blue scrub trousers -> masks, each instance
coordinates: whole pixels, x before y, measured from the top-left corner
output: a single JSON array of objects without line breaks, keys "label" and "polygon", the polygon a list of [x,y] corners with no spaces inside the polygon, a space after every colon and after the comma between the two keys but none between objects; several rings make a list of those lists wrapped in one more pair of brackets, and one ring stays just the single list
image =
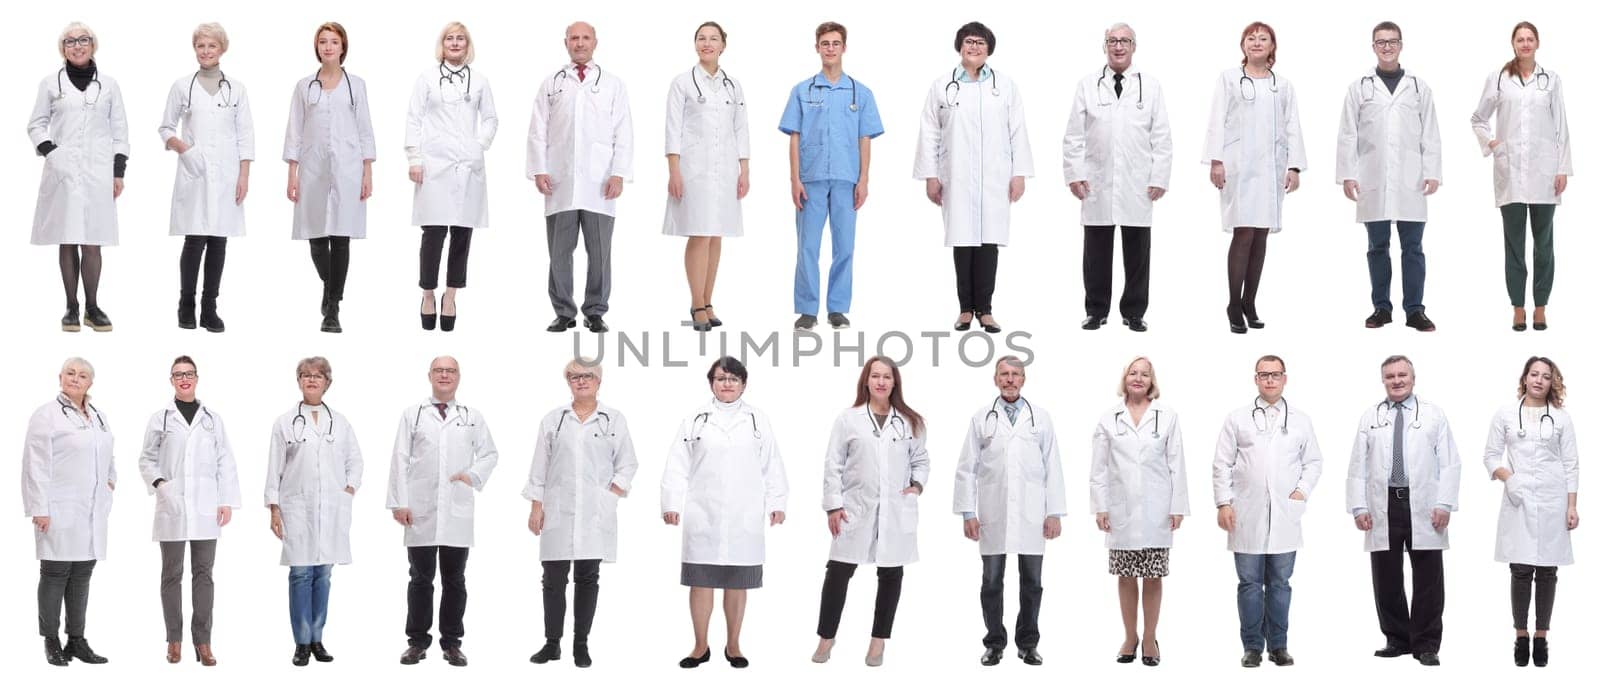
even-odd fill
[{"label": "blue scrub trousers", "polygon": [[1424,223],[1411,221],[1386,221],[1365,222],[1368,235],[1367,260],[1372,291],[1371,300],[1376,309],[1393,312],[1390,296],[1392,268],[1390,256],[1390,224],[1395,227],[1401,247],[1403,310],[1407,315],[1424,309],[1422,301],[1426,269],[1426,261],[1422,246]]},{"label": "blue scrub trousers", "polygon": [[295,644],[302,645],[320,642],[327,615],[328,600],[332,565],[291,566],[289,576],[289,597],[291,622]]},{"label": "blue scrub trousers", "polygon": [[794,310],[797,315],[817,315],[819,307],[820,279],[818,262],[824,223],[831,226],[831,249],[832,261],[828,275],[827,312],[847,313],[851,308],[853,257],[855,234],[854,181],[826,180],[803,184],[807,198],[802,209],[796,212],[797,232],[797,257],[794,281]]},{"label": "blue scrub trousers", "polygon": [[1290,584],[1296,556],[1294,552],[1275,554],[1234,554],[1238,580],[1237,605],[1240,622],[1240,635],[1244,650],[1269,650],[1287,649],[1287,631],[1292,590]]}]

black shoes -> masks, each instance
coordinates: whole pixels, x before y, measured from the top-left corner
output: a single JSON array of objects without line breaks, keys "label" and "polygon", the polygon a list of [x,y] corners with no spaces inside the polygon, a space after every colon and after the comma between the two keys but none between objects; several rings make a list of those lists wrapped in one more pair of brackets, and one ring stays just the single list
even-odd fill
[{"label": "black shoes", "polygon": [[1106,317],[1088,316],[1081,323],[1081,329],[1086,330],[1097,330],[1108,322]]},{"label": "black shoes", "polygon": [[332,662],[335,658],[330,654],[319,640],[308,645],[309,651],[317,662]]},{"label": "black shoes", "polygon": [[1393,321],[1392,312],[1384,309],[1375,308],[1374,312],[1365,319],[1365,327],[1369,329],[1380,328]]},{"label": "black shoes", "polygon": [[342,327],[339,320],[339,301],[329,298],[325,298],[323,304],[322,310],[323,318],[320,329],[322,332],[331,333],[342,333]]},{"label": "black shoes", "polygon": [[465,667],[468,663],[467,658],[459,647],[448,648],[443,650],[442,655],[449,665],[456,667]]},{"label": "black shoes", "polygon": [[95,653],[90,647],[85,638],[70,638],[63,652],[66,656],[88,664],[102,664],[107,663],[108,659]]},{"label": "black shoes", "polygon": [[576,326],[578,322],[573,318],[559,315],[546,327],[546,331],[556,333],[564,332]]},{"label": "black shoes", "polygon": [[609,328],[600,315],[593,315],[591,316],[586,316],[584,320],[584,326],[593,333],[603,333],[608,332]]},{"label": "black shoes", "polygon": [[1417,655],[1416,658],[1421,665],[1433,667],[1440,666],[1440,661],[1437,652],[1424,652]]},{"label": "black shoes", "polygon": [[1136,652],[1139,646],[1140,640],[1136,639],[1132,649],[1127,653],[1123,653],[1120,648],[1116,657],[1116,662],[1122,664],[1131,664],[1136,658]]},{"label": "black shoes", "polygon": [[709,317],[709,322],[712,327],[719,327],[723,326],[723,321],[711,313],[713,309],[713,305],[707,304],[703,307],[708,313]]},{"label": "black shoes", "polygon": [[1436,330],[1434,323],[1428,318],[1423,310],[1420,309],[1408,314],[1405,325],[1421,332],[1432,332]]},{"label": "black shoes", "polygon": [[697,307],[690,310],[692,329],[697,332],[710,332],[713,327],[710,320],[702,321],[695,319],[696,314],[708,310],[704,307]]},{"label": "black shoes", "polygon": [[743,656],[732,656],[725,647],[724,653],[724,657],[731,666],[736,669],[743,669],[749,666],[749,660]]},{"label": "black shoes", "polygon": [[1389,645],[1374,651],[1373,656],[1381,658],[1394,658],[1411,654],[1411,650]]},{"label": "black shoes", "polygon": [[574,665],[579,668],[589,668],[592,664],[592,659],[589,653],[586,643],[574,643],[572,650]]},{"label": "black shoes", "polygon": [[212,333],[220,333],[225,331],[225,324],[220,318],[217,313],[215,298],[202,298],[201,305],[201,312],[199,322],[200,327]]},{"label": "black shoes", "polygon": [[[986,333],[995,334],[1002,332],[1001,327],[994,320],[991,313],[985,312],[979,312],[977,315],[978,323]],[[984,322],[983,318],[988,318],[988,322]]]},{"label": "black shoes", "polygon": [[555,660],[560,660],[561,654],[559,640],[547,640],[544,646],[529,659],[530,663],[543,664]]},{"label": "black shoes", "polygon": [[96,332],[110,332],[113,328],[112,322],[106,314],[95,305],[87,305],[85,308],[83,322]]},{"label": "black shoes", "polygon": [[1549,328],[1547,322],[1535,320],[1532,324],[1533,329],[1537,331],[1543,331]]},{"label": "black shoes", "polygon": [[1265,326],[1264,322],[1260,320],[1255,309],[1255,306],[1253,302],[1242,302],[1241,305],[1243,315],[1249,329],[1261,329]]},{"label": "black shoes", "polygon": [[[455,329],[456,321],[456,306],[452,295],[447,292],[444,298],[441,298],[439,304],[439,322],[440,330],[446,332],[450,332]],[[444,313],[449,310],[451,313]]]},{"label": "black shoes", "polygon": [[51,636],[44,639],[44,644],[47,662],[52,665],[59,666],[68,666],[70,658],[63,650],[58,637]]},{"label": "black shoes", "polygon": [[[1245,334],[1248,330],[1242,307],[1238,304],[1229,304],[1226,311],[1229,322],[1229,327],[1231,333],[1238,334]],[[1247,665],[1246,667],[1255,667]],[[1259,658],[1257,664],[1259,666]]]},{"label": "black shoes", "polygon": [[[954,331],[963,332],[970,329],[976,317],[971,311],[965,311],[960,314],[952,327]],[[961,319],[966,317],[966,321]]]},{"label": "black shoes", "polygon": [[68,305],[67,309],[61,320],[61,327],[64,332],[79,332],[81,329],[81,320],[79,312],[79,308],[77,304],[73,303]]},{"label": "black shoes", "polygon": [[399,661],[401,665],[415,665],[426,657],[426,648],[414,646],[409,646],[403,653]]},{"label": "black shoes", "polygon": [[813,315],[809,314],[805,314],[798,317],[794,324],[794,328],[798,331],[812,331],[818,322],[817,318]]},{"label": "black shoes", "polygon": [[984,653],[979,662],[984,666],[994,666],[998,665],[1003,657],[1003,648],[986,648]]},{"label": "black shoes", "polygon": [[1515,638],[1514,653],[1514,662],[1517,667],[1526,667],[1530,658],[1530,638],[1525,636],[1519,636]]},{"label": "black shoes", "polygon": [[678,664],[680,668],[689,669],[695,668],[710,661],[711,654],[708,648],[703,654],[697,657],[693,656],[686,657],[680,660]]},{"label": "black shoes", "polygon": [[1142,318],[1124,318],[1122,322],[1126,326],[1132,331],[1137,332],[1145,332],[1148,328],[1147,324]]},{"label": "black shoes", "polygon": [[[1535,637],[1533,641],[1531,654],[1533,663],[1536,667],[1545,667],[1548,662],[1548,643],[1546,638],[1542,637]],[[99,661],[104,663],[104,658]]]},{"label": "black shoes", "polygon": [[[1151,667],[1159,666],[1161,658],[1159,654],[1159,642],[1150,642],[1155,644],[1158,654],[1153,656],[1147,655],[1143,655],[1141,659],[1143,665]],[[1151,643],[1146,643],[1147,647]]]},{"label": "black shoes", "polygon": [[1037,666],[1042,665],[1043,660],[1042,656],[1038,652],[1036,648],[1023,648],[1018,651],[1019,658],[1026,664],[1032,666]]},{"label": "black shoes", "polygon": [[178,328],[191,330],[197,328],[196,311],[196,305],[191,292],[189,297],[181,297],[177,311]]},{"label": "black shoes", "polygon": [[849,320],[844,313],[838,312],[828,312],[827,317],[828,324],[836,330],[849,328],[851,324]]},{"label": "black shoes", "polygon": [[1285,647],[1269,651],[1268,657],[1275,665],[1282,666],[1290,666],[1294,665],[1294,660]]},{"label": "black shoes", "polygon": [[[437,312],[433,313],[428,313],[425,311],[420,311],[420,322],[423,330],[431,331],[435,329],[437,324],[438,316]],[[427,299],[428,298],[424,297],[422,303],[424,307],[427,303]]]},{"label": "black shoes", "polygon": [[297,644],[292,659],[293,665],[302,667],[308,665],[310,660],[310,649],[309,645],[301,644]]},{"label": "black shoes", "polygon": [[1262,655],[1260,649],[1247,649],[1244,653],[1241,659],[1241,666],[1245,668],[1256,668],[1261,666],[1262,660]]}]

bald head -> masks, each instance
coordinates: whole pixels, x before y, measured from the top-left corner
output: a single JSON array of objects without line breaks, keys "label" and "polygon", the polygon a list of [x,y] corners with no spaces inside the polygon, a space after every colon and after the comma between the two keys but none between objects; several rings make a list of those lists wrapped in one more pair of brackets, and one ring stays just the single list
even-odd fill
[{"label": "bald head", "polygon": [[579,21],[568,26],[565,33],[565,45],[570,58],[576,64],[586,64],[592,60],[593,53],[597,45],[596,31],[592,25],[586,22]]},{"label": "bald head", "polygon": [[440,402],[448,402],[453,401],[460,381],[460,367],[458,361],[453,357],[445,355],[434,358],[430,363],[429,376],[433,397]]}]

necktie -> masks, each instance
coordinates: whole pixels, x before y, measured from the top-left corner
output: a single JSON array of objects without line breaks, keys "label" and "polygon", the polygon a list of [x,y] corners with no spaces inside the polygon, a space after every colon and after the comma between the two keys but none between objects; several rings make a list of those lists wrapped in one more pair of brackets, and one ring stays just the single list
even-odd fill
[{"label": "necktie", "polygon": [[1125,75],[1117,72],[1114,76],[1114,92],[1119,99],[1123,92],[1123,88],[1122,83]]},{"label": "necktie", "polygon": [[1405,467],[1403,442],[1405,425],[1404,412],[1406,408],[1401,405],[1396,405],[1395,417],[1392,424],[1394,428],[1392,465],[1389,483],[1390,487],[1407,487],[1408,483]]},{"label": "necktie", "polygon": [[578,64],[576,68],[579,82],[585,81],[586,65],[582,64]]},{"label": "necktie", "polygon": [[442,419],[446,418],[447,403],[437,403],[434,405],[438,411],[441,418]]},{"label": "necktie", "polygon": [[1009,422],[1015,425],[1018,409],[1015,403],[1007,402],[1004,407]]}]

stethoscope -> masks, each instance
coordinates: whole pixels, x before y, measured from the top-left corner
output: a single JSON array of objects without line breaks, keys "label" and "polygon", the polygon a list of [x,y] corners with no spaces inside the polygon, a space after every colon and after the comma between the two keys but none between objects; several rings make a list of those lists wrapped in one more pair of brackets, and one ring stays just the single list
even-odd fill
[{"label": "stethoscope", "polygon": [[[297,443],[304,443],[308,423],[307,418],[304,414],[304,402],[297,402],[297,413],[291,422],[291,431]],[[330,406],[324,402],[319,404],[327,413],[329,420],[328,433],[323,436],[325,441],[330,444],[335,443],[333,414]]]},{"label": "stethoscope", "polygon": [[[807,91],[807,104],[814,107],[820,107],[825,104],[825,100],[814,100],[812,94],[813,89],[822,88],[817,83],[817,76],[813,76],[812,80],[809,83]],[[848,75],[843,75],[850,81],[851,101],[848,109],[852,112],[858,111],[856,83],[852,77]],[[829,88],[837,88],[830,85]]]},{"label": "stethoscope", "polygon": [[[998,424],[1003,397],[997,396],[991,405],[991,409],[987,412],[983,423],[984,437],[985,441],[992,441],[998,429]],[[1031,405],[1025,398],[1019,396],[1018,400],[1027,410],[1030,429],[1036,431],[1036,426]]]},{"label": "stethoscope", "polygon": [[[1551,79],[1543,67],[1536,64],[1533,79],[1535,85],[1538,90],[1542,92],[1548,92],[1550,88]],[[1503,70],[1497,74],[1496,88],[1498,93],[1501,91],[1503,78],[1506,72]],[[1520,85],[1526,86],[1527,82],[1522,80],[1519,73],[1517,77]]]},{"label": "stethoscope", "polygon": [[[1538,421],[1538,436],[1539,440],[1548,440],[1545,434],[1545,423],[1548,419],[1550,428],[1550,437],[1553,437],[1556,426],[1554,418],[1550,413],[1550,407],[1548,399]],[[1524,425],[1522,409],[1523,409],[1522,403],[1526,398],[1524,397],[1519,399],[1518,410],[1518,428],[1517,437],[1526,439],[1527,435]]]},{"label": "stethoscope", "polygon": [[[471,411],[466,405],[456,404],[458,412],[454,425],[457,427],[466,428],[476,427],[477,425],[471,418]],[[424,412],[430,410],[437,411],[437,407],[429,403],[419,404],[414,417],[412,428],[412,433],[415,434],[420,426],[420,419]]]},{"label": "stethoscope", "polygon": [[[556,89],[548,96],[552,101],[564,92],[565,82],[570,79],[577,79],[569,73],[569,68],[564,67],[551,79]],[[588,88],[591,93],[596,94],[600,93],[600,82],[603,76],[603,71],[599,64],[586,64],[586,67],[592,67],[595,71],[595,79]]]},{"label": "stethoscope", "polygon": [[[1254,79],[1249,76],[1244,67],[1241,67],[1241,76],[1239,82],[1239,87],[1242,98],[1247,102],[1255,102],[1257,95]],[[1268,90],[1273,93],[1277,93],[1278,91],[1275,72],[1269,68],[1268,71],[1270,80]],[[1245,87],[1249,85],[1248,94],[1247,96]]]},{"label": "stethoscope", "polygon": [[874,438],[883,438],[883,429],[887,428],[895,434],[890,440],[897,442],[904,440],[908,437],[908,429],[904,420],[897,411],[891,407],[889,415],[884,424],[880,426],[870,408],[866,409],[872,428]]},{"label": "stethoscope", "polygon": [[[950,80],[944,87],[944,94],[946,107],[953,108],[959,107],[959,96],[961,85],[959,78],[963,68],[959,67],[953,69]],[[997,71],[989,69],[991,84],[991,94],[998,97],[999,95]],[[982,69],[988,69],[986,65],[980,67],[980,80]],[[852,110],[856,109],[852,103]]]},{"label": "stethoscope", "polygon": [[[64,401],[64,398],[58,398],[58,403],[64,416],[73,419],[78,430],[90,430],[92,426],[86,415],[78,413],[70,404],[70,400]],[[102,415],[94,405],[85,402],[86,409],[94,414],[96,420],[102,431],[108,430]]]},{"label": "stethoscope", "polygon": [[[687,444],[692,444],[701,440],[701,433],[710,420],[710,412],[701,412],[694,417],[690,427],[690,433],[682,440]],[[754,412],[746,412],[751,420],[753,438],[758,441],[763,439]]]},{"label": "stethoscope", "polygon": [[[1114,424],[1117,428],[1116,435],[1120,437],[1127,435],[1127,427],[1124,427],[1120,422],[1121,417],[1128,412],[1122,411],[1118,411],[1114,416]],[[1160,439],[1161,435],[1159,430],[1160,416],[1160,409],[1152,409],[1154,416],[1153,420],[1154,422],[1151,435],[1152,439]],[[1129,427],[1133,426],[1131,414],[1129,416],[1130,422]],[[1138,429],[1134,428],[1135,432]]]},{"label": "stethoscope", "polygon": [[[1263,400],[1258,396],[1254,401],[1254,406],[1252,410],[1252,422],[1256,427],[1259,434],[1266,434],[1270,433],[1267,408],[1260,404]],[[1283,405],[1283,423],[1281,431],[1284,435],[1288,434],[1287,422],[1290,410],[1289,404],[1285,398],[1279,398]]]},{"label": "stethoscope", "polygon": [[[1097,99],[1097,105],[1103,107],[1107,107],[1113,104],[1113,101],[1103,98],[1104,92],[1101,87],[1106,79],[1109,66],[1102,68],[1102,73],[1096,83]],[[1136,108],[1142,110],[1144,106],[1143,99],[1142,73],[1137,73],[1135,77],[1138,83],[1138,98]]]},{"label": "stethoscope", "polygon": [[[320,103],[324,89],[319,73],[313,75],[312,79],[308,85],[308,90],[315,98],[309,102],[314,106],[321,104]],[[344,68],[340,66],[341,74],[341,81],[346,85],[350,100],[350,108],[353,114],[357,111],[357,104],[350,79]]]},{"label": "stethoscope", "polygon": [[[215,430],[215,421],[210,411],[202,406],[200,410],[201,416],[200,424],[207,432],[211,432]],[[162,433],[166,435],[168,428],[168,417],[173,413],[172,409],[163,410],[162,429]]]},{"label": "stethoscope", "polygon": [[[1374,75],[1366,75],[1361,78],[1360,83],[1360,88],[1362,95],[1362,103],[1372,103],[1377,92],[1376,83],[1377,77]],[[1419,109],[1422,105],[1420,86],[1417,77],[1413,76],[1407,77],[1413,82],[1414,97]]]},{"label": "stethoscope", "polygon": [[465,88],[461,91],[463,100],[457,102],[471,102],[471,73],[469,65],[463,65],[461,69],[455,70],[448,68],[442,60],[439,64],[440,75],[438,84],[442,101],[446,92],[445,86],[447,82],[454,87],[457,77],[463,78]]},{"label": "stethoscope", "polygon": [[[721,80],[724,90],[729,94],[725,102],[726,104],[744,106],[743,98],[738,98],[734,83],[724,70],[719,69],[718,74],[722,76]],[[695,87],[697,93],[696,102],[700,104],[705,104],[707,99],[699,83],[696,70],[692,69],[690,73],[691,80]]]},{"label": "stethoscope", "polygon": [[[98,78],[98,70],[97,66],[91,74],[91,79],[88,86],[83,90],[84,96],[84,108],[92,108],[97,105],[103,92],[103,86]],[[57,100],[64,99],[66,94],[64,89],[62,80],[65,75],[65,65],[58,70],[58,89]],[[94,96],[92,100],[89,97],[89,87],[93,87],[94,91]]]},{"label": "stethoscope", "polygon": [[[1375,424],[1370,428],[1377,429],[1392,427],[1392,414],[1398,408],[1403,408],[1400,403],[1385,400],[1375,407]],[[1415,404],[1416,412],[1408,426],[1414,430],[1420,430],[1422,426],[1421,403]]]},{"label": "stethoscope", "polygon": [[[224,72],[219,71],[221,77],[218,87],[217,95],[223,96],[221,101],[214,104],[220,108],[237,107],[239,103],[234,98],[234,89]],[[184,111],[190,111],[193,100],[193,91],[200,72],[198,70],[191,78],[183,107]],[[225,96],[223,91],[225,87],[227,91]]]},{"label": "stethoscope", "polygon": [[[600,427],[598,431],[593,435],[597,438],[614,438],[615,434],[612,430],[612,420],[608,413],[598,409],[594,412],[597,417],[597,423]],[[563,409],[553,436],[559,436],[565,420],[570,415],[576,420],[577,418],[576,413],[569,409]]]}]

